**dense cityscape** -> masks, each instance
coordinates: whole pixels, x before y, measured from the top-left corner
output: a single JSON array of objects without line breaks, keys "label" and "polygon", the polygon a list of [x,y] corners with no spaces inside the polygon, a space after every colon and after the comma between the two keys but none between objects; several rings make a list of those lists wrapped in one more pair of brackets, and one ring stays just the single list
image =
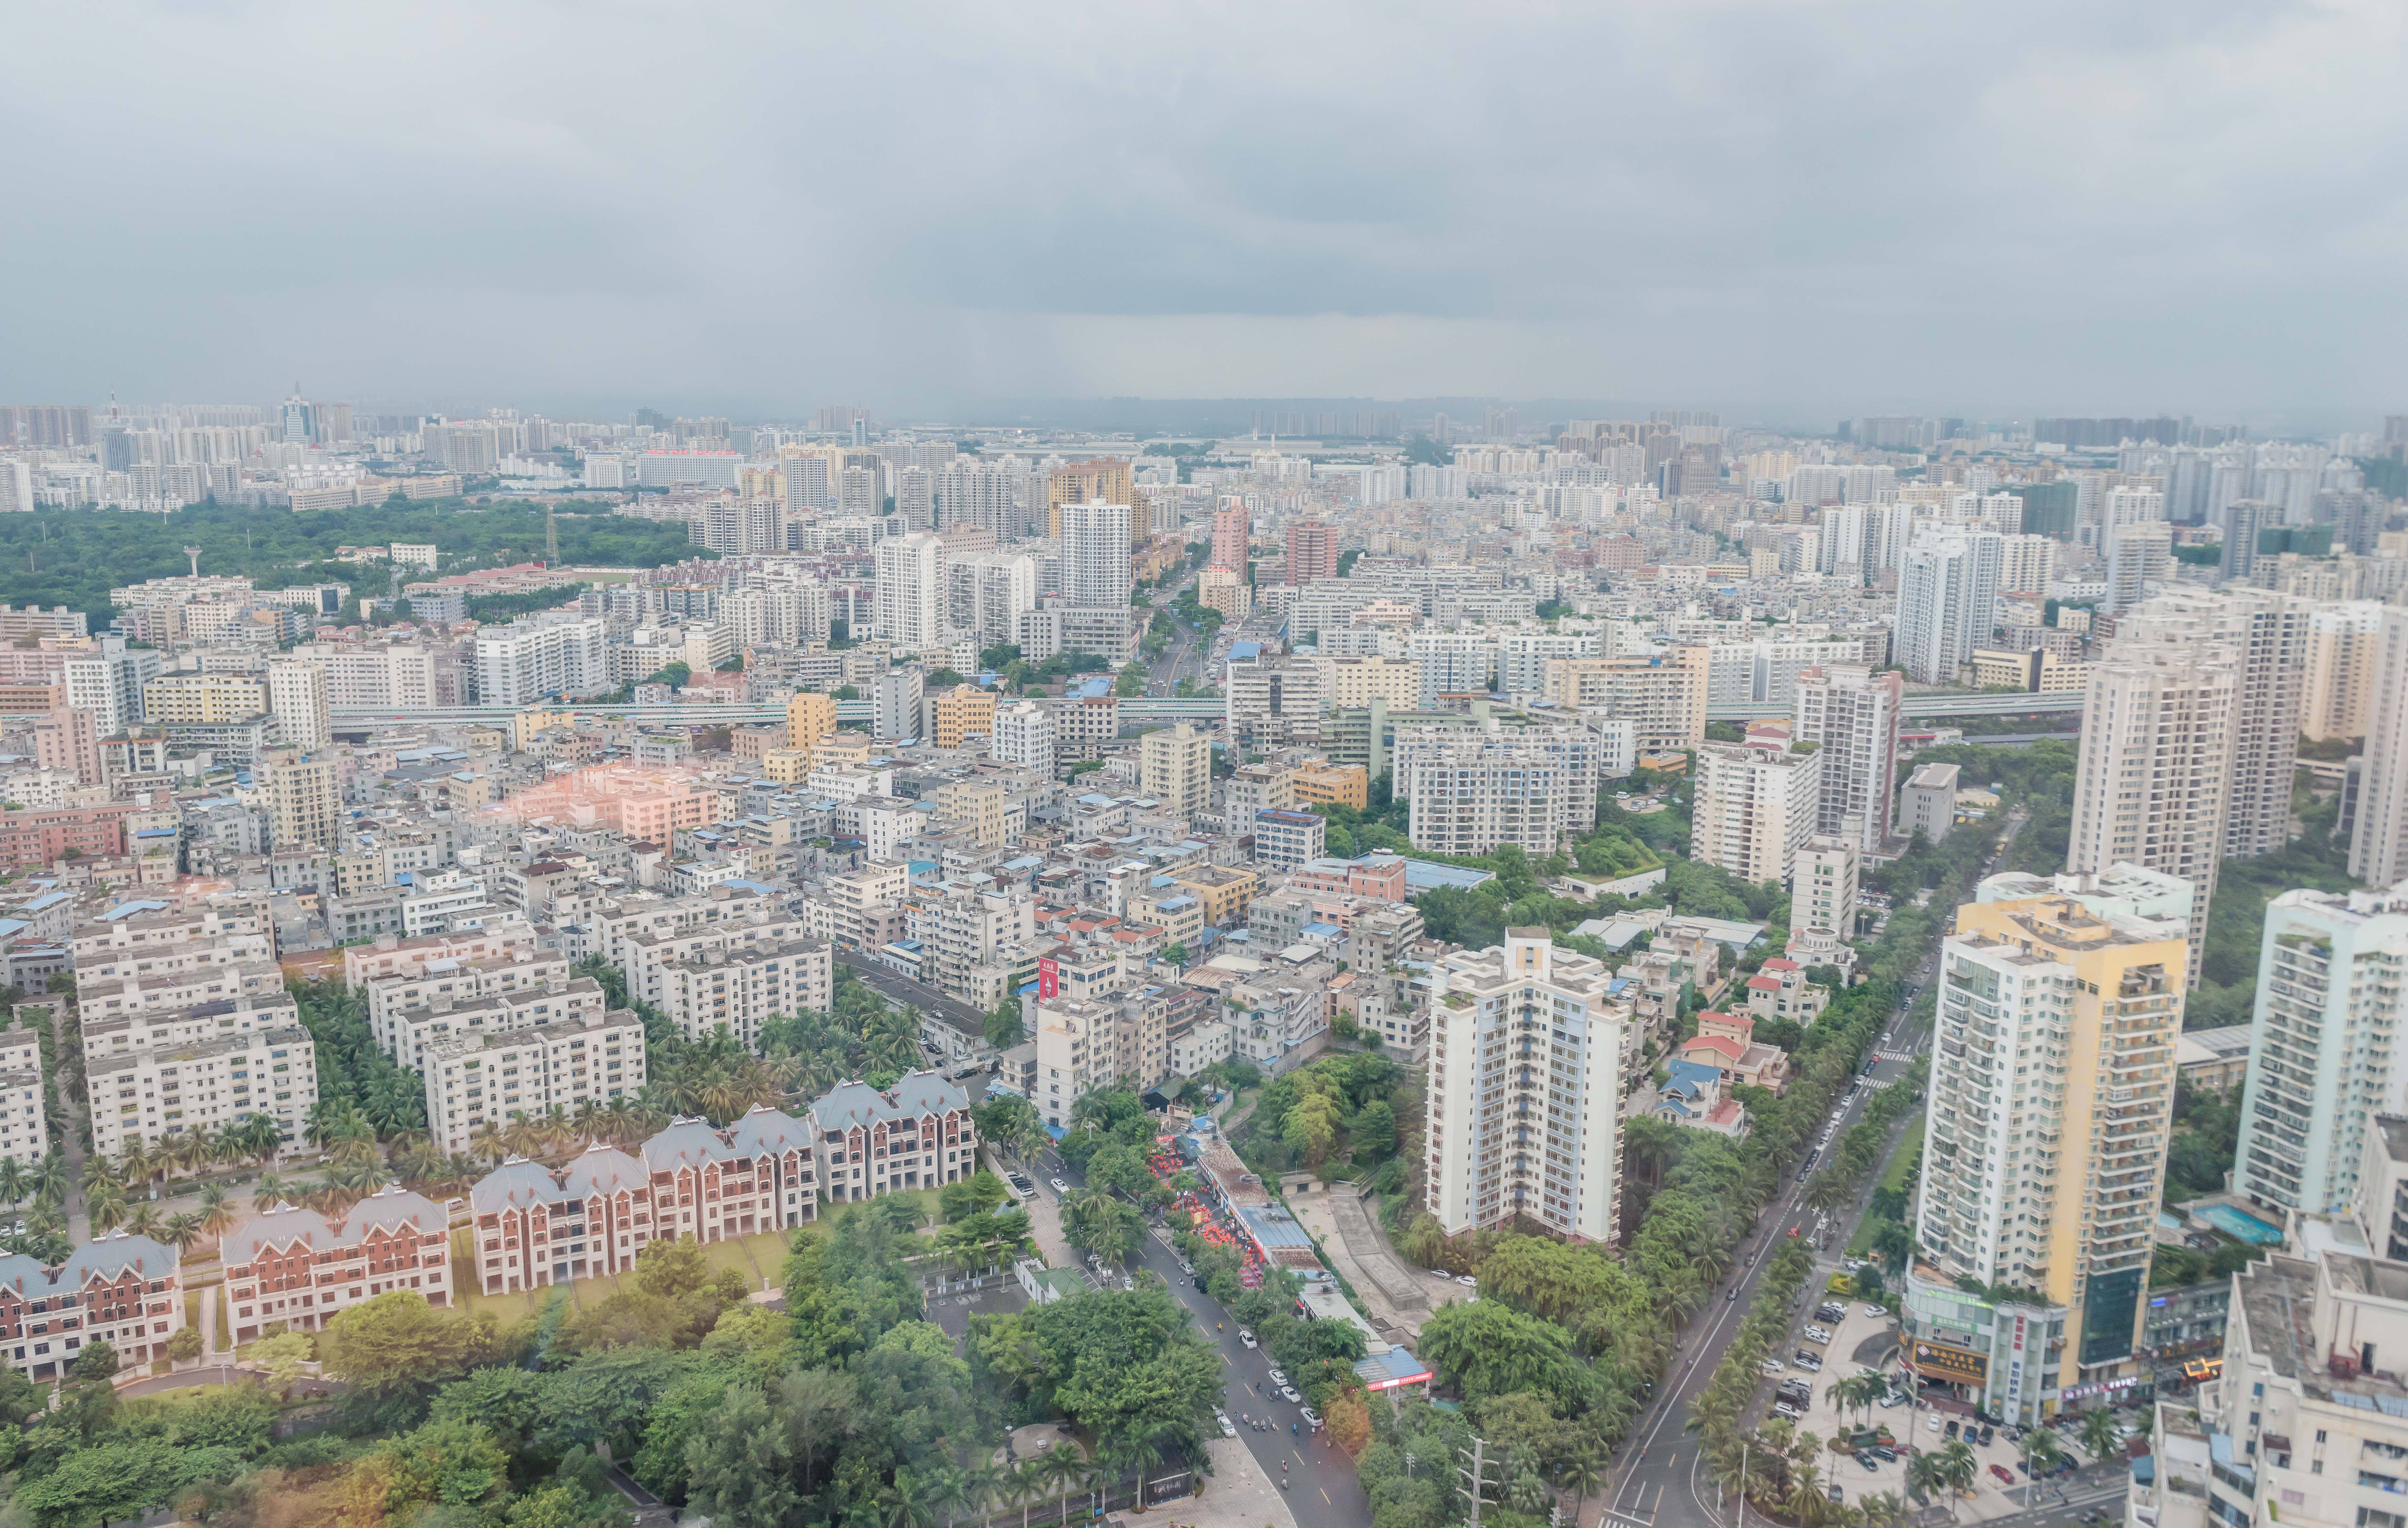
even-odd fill
[{"label": "dense cityscape", "polygon": [[2408,955],[2408,414],[2312,438],[2183,417],[1852,417],[1811,432],[1680,406],[1610,417],[1495,399],[1261,399],[1238,430],[926,423],[845,404],[790,418],[406,411],[295,391],[279,404],[0,406],[0,938],[9,1016],[1,1035],[0,1482],[14,1523],[975,1524],[1159,1512],[1209,1528],[1742,1528],[1744,1513],[1810,1528],[1925,1522],[2400,1525],[2408,1434],[2408,1075],[2395,1051]]}]

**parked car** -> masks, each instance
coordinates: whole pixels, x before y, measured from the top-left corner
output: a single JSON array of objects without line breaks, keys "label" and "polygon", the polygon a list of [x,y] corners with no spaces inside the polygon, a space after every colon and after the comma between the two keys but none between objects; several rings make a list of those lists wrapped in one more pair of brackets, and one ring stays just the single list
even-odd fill
[{"label": "parked car", "polygon": [[1792,1357],[1792,1366],[1811,1372],[1818,1372],[1823,1365],[1821,1361],[1816,1355],[1801,1348]]},{"label": "parked car", "polygon": [[1950,1439],[1956,1439],[1959,1434],[1959,1423],[1955,1418],[1946,1421],[1943,1427],[1943,1437]]},{"label": "parked car", "polygon": [[1288,1380],[1283,1370],[1275,1366],[1268,1371],[1269,1380],[1275,1386],[1283,1386],[1287,1384]]},{"label": "parked car", "polygon": [[1242,1345],[1249,1349],[1253,1349],[1258,1347],[1257,1339],[1250,1330],[1240,1328],[1238,1334]]},{"label": "parked car", "polygon": [[1476,1288],[1478,1281],[1476,1277],[1469,1275],[1456,1276],[1455,1282],[1459,1285],[1467,1287]]},{"label": "parked car", "polygon": [[1828,1500],[1834,1503],[1842,1503],[1845,1500],[1842,1490],[1838,1484],[1834,1483],[1827,1486],[1826,1490]]},{"label": "parked car", "polygon": [[1989,1473],[1993,1476],[2004,1486],[2012,1487],[2015,1481],[2012,1472],[1999,1464],[1993,1463],[1988,1466]]},{"label": "parked car", "polygon": [[1891,1408],[1908,1404],[1910,1396],[1896,1392],[1890,1392],[1876,1404],[1883,1408]]},{"label": "parked car", "polygon": [[1942,1431],[1942,1420],[1936,1413],[1927,1418],[1927,1430],[1933,1433],[1938,1433]]},{"label": "parked car", "polygon": [[1993,1442],[1995,1435],[1994,1428],[1988,1424],[1983,1424],[1980,1429],[1978,1440],[1979,1445],[1986,1447]]},{"label": "parked car", "polygon": [[1803,1410],[1784,1400],[1776,1400],[1771,1409],[1774,1415],[1793,1420],[1801,1420],[1805,1414]]},{"label": "parked car", "polygon": [[1804,1329],[1804,1334],[1807,1339],[1815,1343],[1828,1345],[1831,1340],[1831,1335],[1828,1330],[1817,1325],[1809,1324]]},{"label": "parked car", "polygon": [[1282,1386],[1277,1392],[1284,1399],[1292,1403],[1300,1403],[1300,1395],[1292,1386]]},{"label": "parked car", "polygon": [[1834,1324],[1843,1319],[1846,1313],[1844,1305],[1834,1302],[1827,1302],[1818,1307],[1816,1313],[1818,1319]]},{"label": "parked car", "polygon": [[1870,1450],[1860,1450],[1854,1457],[1869,1473],[1878,1473],[1879,1463]]},{"label": "parked car", "polygon": [[1767,1376],[1777,1377],[1784,1372],[1784,1366],[1777,1360],[1768,1358],[1759,1362],[1759,1372]]},{"label": "parked car", "polygon": [[1308,1427],[1318,1430],[1323,1423],[1319,1415],[1311,1405],[1304,1405],[1300,1407],[1300,1416]]},{"label": "parked car", "polygon": [[1885,1307],[1876,1305],[1867,1304],[1860,1307],[1861,1314],[1870,1319],[1886,1319],[1889,1314]]}]

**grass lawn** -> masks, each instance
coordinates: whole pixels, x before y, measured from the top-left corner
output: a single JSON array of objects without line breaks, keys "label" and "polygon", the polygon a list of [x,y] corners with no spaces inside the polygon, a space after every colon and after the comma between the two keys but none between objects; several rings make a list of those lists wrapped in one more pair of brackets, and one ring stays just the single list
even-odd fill
[{"label": "grass lawn", "polygon": [[[1878,1187],[1902,1191],[1908,1175],[1920,1160],[1926,1119],[1919,1114],[1908,1125],[1880,1180]],[[1844,1255],[1858,1257],[1865,1255],[1881,1221],[1869,1214],[1863,1218],[1847,1245]]]},{"label": "grass lawn", "polygon": [[[780,1281],[788,1249],[783,1232],[768,1232],[710,1244],[704,1248],[713,1268],[732,1268],[744,1277],[750,1290],[760,1290],[764,1280]],[[468,1259],[454,1257],[455,1283],[471,1313],[492,1310],[504,1323],[538,1313],[554,1293],[552,1287],[489,1296],[479,1291],[481,1286]],[[632,1273],[597,1275],[573,1280],[566,1286],[575,1309],[587,1309],[613,1294],[635,1287]]]}]

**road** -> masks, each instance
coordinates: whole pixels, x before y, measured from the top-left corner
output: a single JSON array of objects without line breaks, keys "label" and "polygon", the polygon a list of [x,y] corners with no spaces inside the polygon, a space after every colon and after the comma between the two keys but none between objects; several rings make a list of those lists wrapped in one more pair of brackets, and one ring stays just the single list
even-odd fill
[{"label": "road", "polygon": [[[1299,1528],[1362,1528],[1370,1521],[1370,1508],[1348,1454],[1301,1424],[1298,1406],[1277,1398],[1267,1377],[1272,1362],[1265,1351],[1246,1348],[1238,1337],[1238,1323],[1215,1299],[1195,1288],[1193,1278],[1182,1272],[1176,1253],[1149,1231],[1140,1261],[1168,1285],[1174,1297],[1194,1315],[1199,1333],[1214,1344],[1228,1372],[1224,1405],[1231,1419],[1269,1417],[1274,1430],[1261,1433],[1240,1422],[1240,1435],[1268,1477],[1280,1478],[1283,1468],[1294,1483],[1284,1492]],[[1084,1179],[1048,1148],[1036,1175],[1040,1196],[1057,1198],[1047,1178],[1057,1177],[1078,1189]]]},{"label": "road", "polygon": [[[1792,1230],[1812,1236],[1818,1213],[1802,1206],[1801,1175],[1793,1171],[1785,1196],[1761,1212],[1757,1231],[1740,1249],[1737,1299],[1713,1298],[1680,1335],[1670,1376],[1624,1447],[1615,1479],[1605,1499],[1614,1513],[1657,1524],[1709,1524],[1724,1528],[1726,1520],[1716,1507],[1716,1487],[1700,1460],[1701,1437],[1687,1428],[1689,1403],[1705,1390],[1756,1294],[1764,1253]],[[1916,994],[1928,987],[1938,953],[1936,945],[1919,963],[1890,1030],[1875,1040],[1873,1081],[1879,1086],[1900,1075],[1928,1045],[1928,1031],[1906,1017]],[[1864,1213],[1860,1203],[1844,1210],[1804,1288],[1813,1291],[1833,1270]],[[1866,1089],[1842,1110],[1841,1132],[1858,1118],[1871,1089]],[[2017,814],[2008,823],[2010,840],[2027,819]],[[1802,1325],[1811,1303],[1802,1301],[1793,1326]]]},{"label": "road", "polygon": [[1193,584],[1194,574],[1190,572],[1154,596],[1155,608],[1169,613],[1178,630],[1159,661],[1150,667],[1147,692],[1151,696],[1168,698],[1174,694],[1177,682],[1183,677],[1197,681],[1200,688],[1203,668],[1200,634],[1179,616],[1172,603]]}]

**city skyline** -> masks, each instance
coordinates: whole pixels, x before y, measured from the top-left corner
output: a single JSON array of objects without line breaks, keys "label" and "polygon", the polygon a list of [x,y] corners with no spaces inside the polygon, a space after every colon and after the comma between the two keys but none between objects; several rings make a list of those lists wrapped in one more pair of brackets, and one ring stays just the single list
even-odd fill
[{"label": "city skyline", "polygon": [[[2386,311],[2396,217],[2366,196],[2397,158],[2385,79],[2403,22],[2383,8],[2140,7],[2107,23],[2067,7],[1996,31],[1899,6],[1829,11],[1747,5],[1700,11],[1489,16],[1468,27],[1347,7],[1188,17],[1073,8],[1045,22],[962,9],[909,34],[880,15],[621,16],[590,33],[489,12],[265,12],[259,26],[163,7],[98,31],[84,11],[23,16],[11,31],[23,81],[0,116],[48,151],[28,160],[20,197],[57,211],[52,235],[11,242],[0,390],[22,396],[267,396],[300,376],[314,394],[403,402],[793,415],[829,396],[861,396],[907,416],[998,423],[1051,400],[1322,395],[1667,397],[1778,425],[1917,407],[1992,416],[2166,409],[2282,428],[2363,427],[2408,382]],[[275,92],[226,92],[234,75],[277,79]]]}]

